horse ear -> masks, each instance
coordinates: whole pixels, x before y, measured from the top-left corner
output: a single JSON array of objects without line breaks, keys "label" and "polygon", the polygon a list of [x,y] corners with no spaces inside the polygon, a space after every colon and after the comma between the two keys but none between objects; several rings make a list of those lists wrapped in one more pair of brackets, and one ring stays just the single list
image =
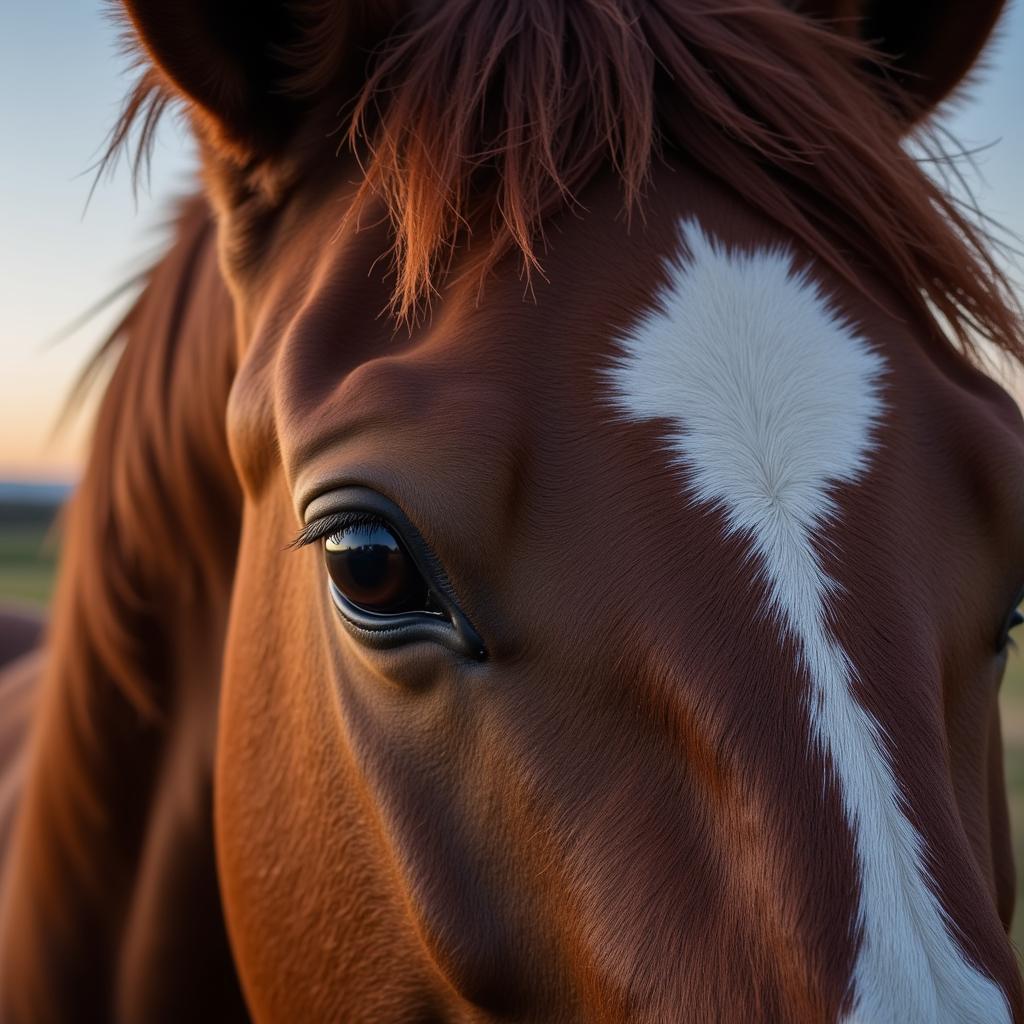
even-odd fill
[{"label": "horse ear", "polygon": [[[210,141],[236,158],[246,160],[279,151],[317,93],[363,72],[364,54],[397,18],[400,4],[394,0],[350,0],[328,4],[282,0],[123,0],[123,7],[147,58],[167,86],[188,101]],[[319,77],[299,65],[300,57],[315,61]]]},{"label": "horse ear", "polygon": [[814,16],[857,31],[862,39],[891,60],[891,77],[905,97],[905,115],[910,121],[919,120],[949,95],[976,62],[1005,5],[1005,0],[794,0],[794,6]]}]

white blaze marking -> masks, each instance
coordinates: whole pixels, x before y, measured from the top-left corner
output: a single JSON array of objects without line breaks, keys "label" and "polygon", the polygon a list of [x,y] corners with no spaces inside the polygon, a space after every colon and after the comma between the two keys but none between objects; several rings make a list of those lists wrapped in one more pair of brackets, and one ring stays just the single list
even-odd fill
[{"label": "white blaze marking", "polygon": [[922,838],[902,811],[903,798],[877,723],[851,692],[858,671],[828,625],[828,602],[839,586],[825,573],[816,550],[839,516],[832,488],[856,480],[867,470],[874,426],[882,410],[881,385],[885,362],[836,311],[813,282],[795,270],[785,250],[731,253],[705,236],[695,223],[681,227],[685,252],[668,269],[672,280],[653,309],[621,340],[622,355],[607,373],[616,406],[632,420],[666,419],[671,423],[666,444],[698,500],[723,510],[728,531],[746,538],[767,582],[774,613],[796,642],[809,681],[808,706],[813,736],[834,765],[855,844],[861,882],[859,916],[863,937],[853,975],[854,1008],[847,1020],[865,1024],[944,1022],[991,1024],[1011,1019],[1002,989],[968,962],[955,939],[927,872]]}]

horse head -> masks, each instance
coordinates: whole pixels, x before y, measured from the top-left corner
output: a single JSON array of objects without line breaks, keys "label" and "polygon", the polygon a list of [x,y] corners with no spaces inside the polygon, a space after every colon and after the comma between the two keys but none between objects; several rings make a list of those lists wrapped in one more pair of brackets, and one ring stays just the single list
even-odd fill
[{"label": "horse head", "polygon": [[[149,63],[128,117],[182,99],[198,135],[215,233],[193,227],[193,256],[175,280],[192,326],[175,344],[193,360],[176,409],[200,410],[217,467],[194,471],[189,495],[151,469],[163,505],[187,500],[218,542],[160,644],[179,655],[159,720],[189,722],[175,775],[153,768],[132,834],[153,836],[145,808],[188,783],[212,791],[213,834],[189,851],[207,848],[248,1013],[262,1020],[1011,1021],[1024,1012],[1008,927],[1014,884],[1000,757],[997,697],[1013,603],[1024,577],[1024,429],[1013,403],[969,359],[973,331],[1020,355],[1013,317],[982,239],[900,143],[973,65],[1001,4],[716,3],[176,4],[130,0],[125,7]],[[140,918],[128,888],[115,912],[148,937],[188,890],[156,853],[153,902]],[[142,941],[119,978],[188,963],[188,950]],[[161,1019],[145,980],[118,1002],[125,1019]],[[126,357],[151,368],[154,358],[133,335]],[[143,615],[160,619],[160,589],[151,586]],[[217,307],[216,347],[201,317]]]}]

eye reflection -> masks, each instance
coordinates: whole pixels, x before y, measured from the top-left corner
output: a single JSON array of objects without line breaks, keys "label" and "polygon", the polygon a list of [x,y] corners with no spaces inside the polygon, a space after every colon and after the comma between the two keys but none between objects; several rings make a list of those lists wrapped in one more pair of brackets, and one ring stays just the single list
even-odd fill
[{"label": "eye reflection", "polygon": [[346,526],[326,539],[324,550],[327,570],[337,590],[356,607],[375,614],[390,615],[412,612],[437,612],[430,590],[414,562],[390,528],[381,520]]}]

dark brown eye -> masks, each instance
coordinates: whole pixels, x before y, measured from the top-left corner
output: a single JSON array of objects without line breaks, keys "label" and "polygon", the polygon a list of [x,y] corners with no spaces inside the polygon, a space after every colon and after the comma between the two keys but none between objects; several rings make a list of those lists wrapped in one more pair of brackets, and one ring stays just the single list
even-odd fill
[{"label": "dark brown eye", "polygon": [[393,650],[422,643],[434,643],[475,661],[485,661],[488,654],[482,638],[461,610],[449,577],[441,562],[403,510],[391,500],[368,488],[352,485],[326,492],[311,501],[305,511],[306,524],[292,545],[299,548],[316,543],[322,547],[329,583],[329,596],[338,614],[337,619],[355,641],[370,649]]},{"label": "dark brown eye", "polygon": [[395,615],[413,612],[438,612],[428,586],[415,563],[394,533],[384,521],[369,521],[344,527],[325,540],[325,556],[327,571],[340,594],[359,609],[376,615]]}]

